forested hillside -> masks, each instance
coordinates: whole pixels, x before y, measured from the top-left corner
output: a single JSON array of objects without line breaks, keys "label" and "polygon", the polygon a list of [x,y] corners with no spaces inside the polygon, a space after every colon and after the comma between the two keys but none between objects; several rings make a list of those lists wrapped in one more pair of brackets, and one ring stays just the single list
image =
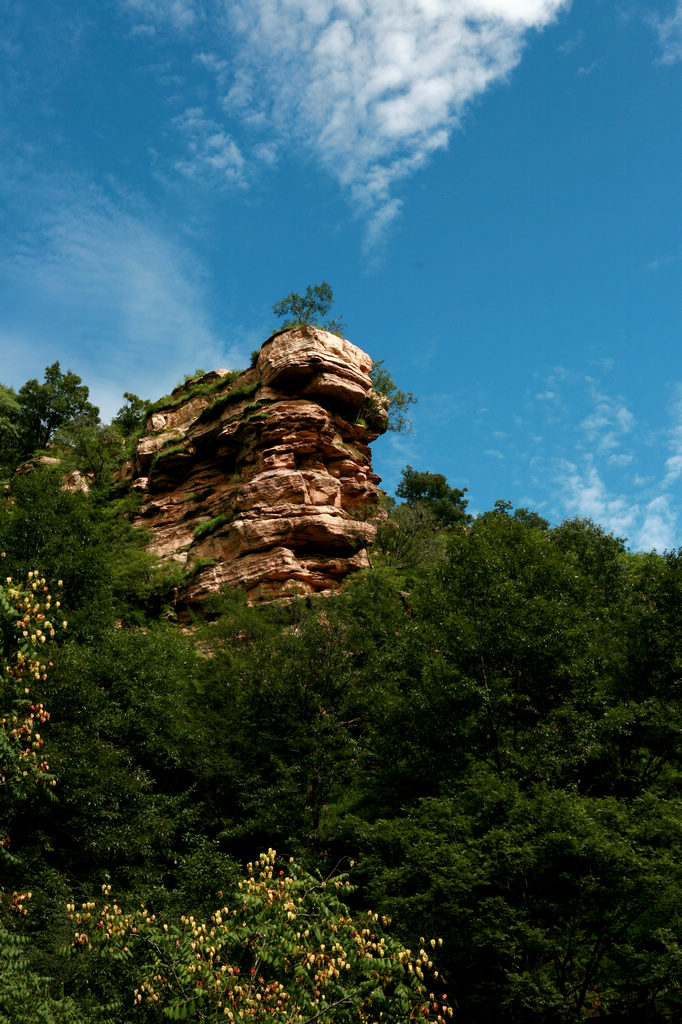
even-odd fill
[{"label": "forested hillside", "polygon": [[284,1022],[452,1019],[473,1024],[566,1024],[582,1020],[673,1021],[682,1011],[682,682],[682,556],[633,553],[590,521],[574,520],[552,528],[538,515],[503,502],[472,520],[462,493],[439,476],[408,469],[371,552],[372,566],[330,597],[249,607],[237,591],[216,596],[200,619],[177,622],[172,609],[173,573],[144,551],[142,534],[128,525],[135,498],[113,479],[110,462],[89,494],[64,491],[62,467],[40,465],[8,479],[0,506],[3,648],[0,747],[0,1022],[136,1022],[162,1017]]}]

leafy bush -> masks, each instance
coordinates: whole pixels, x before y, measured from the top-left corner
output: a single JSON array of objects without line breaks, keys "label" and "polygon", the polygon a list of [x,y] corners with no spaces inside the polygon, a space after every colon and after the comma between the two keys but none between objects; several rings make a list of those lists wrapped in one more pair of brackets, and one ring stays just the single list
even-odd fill
[{"label": "leafy bush", "polygon": [[39,975],[32,967],[29,958],[30,936],[18,934],[6,928],[0,920],[0,1024],[105,1024],[105,1018],[94,1009],[92,1015],[83,1005],[72,998],[58,993],[61,986],[53,979]]},{"label": "leafy bush", "polygon": [[[409,407],[417,402],[417,398],[410,392],[404,392],[397,387],[390,374],[384,367],[384,360],[373,361],[370,377],[374,391],[388,400],[388,430],[399,433],[412,433],[412,424],[407,414]],[[370,398],[369,407],[367,411],[366,418],[371,422],[376,418],[378,411],[376,400]]]},{"label": "leafy bush", "polygon": [[112,588],[117,617],[129,624],[142,625],[172,611],[175,591],[184,581],[184,568],[175,560],[162,561],[157,555],[136,546],[122,552],[112,569]]},{"label": "leafy bush", "polygon": [[162,446],[153,456],[150,467],[150,471],[162,461],[178,454],[185,453],[187,451],[184,445],[175,443],[171,439],[167,444],[167,446]]},{"label": "leafy bush", "polygon": [[223,513],[206,522],[199,524],[194,530],[194,539],[198,540],[214,532],[223,525],[230,522],[232,518],[232,514]]},{"label": "leafy bush", "polygon": [[203,409],[197,418],[197,422],[202,422],[209,421],[216,418],[228,406],[244,398],[248,398],[255,394],[260,386],[260,380],[250,383],[231,390],[220,396],[210,405]]},{"label": "leafy bush", "polygon": [[324,1024],[373,1024],[378,1021],[399,1024],[425,1015],[442,1024],[454,1014],[432,968],[431,952],[422,945],[416,956],[385,932],[389,921],[370,911],[355,916],[344,901],[353,892],[345,874],[324,878],[310,874],[292,859],[277,872],[275,851],[270,850],[247,868],[248,874],[239,884],[234,904],[217,909],[206,922],[184,914],[178,920],[163,921],[144,907],[127,911],[110,897],[111,885],[103,886],[104,900],[79,908],[69,903],[67,910],[76,930],[71,946],[133,963],[135,987],[131,994],[135,1005],[160,1009],[173,1020],[199,1015],[206,1019],[254,1022],[267,1019],[279,1024],[305,1024],[314,1019]]},{"label": "leafy bush", "polygon": [[[63,579],[72,635],[93,637],[104,623],[111,621],[112,607],[110,586],[115,547],[121,539],[108,516],[108,505],[87,494],[70,492],[63,489],[60,467],[37,466],[29,472],[15,476],[0,502],[0,549],[7,552],[7,573],[21,579],[36,565],[40,564],[47,579]],[[121,545],[120,551],[130,542],[126,539]],[[126,522],[126,537],[130,528]]]},{"label": "leafy bush", "polygon": [[190,378],[173,391],[170,395],[163,396],[149,406],[147,414],[177,406],[196,396],[209,396],[238,377],[241,371],[231,371],[227,374],[211,381],[197,380]]},{"label": "leafy bush", "polygon": [[212,567],[218,563],[218,559],[213,557],[207,557],[205,558],[200,558],[193,562],[187,571],[187,578],[193,577],[206,568]]}]

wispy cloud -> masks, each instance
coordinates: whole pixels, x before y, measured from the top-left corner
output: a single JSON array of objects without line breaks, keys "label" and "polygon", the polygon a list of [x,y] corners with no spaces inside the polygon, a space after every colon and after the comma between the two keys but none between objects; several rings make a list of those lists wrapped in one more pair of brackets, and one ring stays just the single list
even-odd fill
[{"label": "wispy cloud", "polygon": [[682,0],[678,0],[676,8],[668,17],[652,16],[650,20],[657,33],[661,52],[660,63],[670,65],[682,60]]},{"label": "wispy cloud", "polygon": [[[438,415],[457,407],[468,449],[485,458],[496,488],[519,505],[531,506],[554,524],[571,517],[586,517],[618,536],[626,538],[632,550],[670,549],[678,538],[682,492],[682,383],[662,386],[658,419],[645,418],[636,387],[626,394],[607,389],[608,381],[621,376],[622,368],[617,360],[606,362],[603,375],[597,377],[592,360],[589,373],[561,366],[535,371],[516,413],[497,416],[496,386],[493,381],[452,394],[434,393],[423,397],[415,412],[415,434],[410,440],[411,451],[402,453],[404,462],[446,473],[463,485],[462,459],[453,445],[453,452],[425,449],[420,441],[420,427],[425,421],[440,426]],[[471,494],[471,511],[481,511],[481,495]],[[452,419],[444,415],[442,424],[452,432]]]},{"label": "wispy cloud", "polygon": [[[676,535],[679,482],[682,478],[682,384],[675,385],[667,411],[670,420],[654,434],[637,426],[635,417],[623,396],[607,394],[600,383],[591,376],[565,375],[561,386],[553,372],[544,379],[552,380],[554,391],[560,392],[565,414],[559,429],[554,433],[552,446],[534,454],[530,462],[530,478],[536,481],[554,481],[554,499],[545,511],[554,520],[568,516],[587,517],[628,540],[631,548],[638,550],[665,549],[672,546]],[[635,470],[641,445],[646,445],[646,477]],[[550,418],[543,392],[536,394],[537,414]],[[587,405],[583,415],[577,415],[581,405]]]},{"label": "wispy cloud", "polygon": [[583,39],[583,32],[581,30],[568,38],[561,44],[557,47],[558,51],[562,56],[566,56],[582,45]]},{"label": "wispy cloud", "polygon": [[562,489],[563,504],[568,514],[591,519],[616,535],[628,540],[632,549],[649,551],[655,549],[660,552],[673,547],[678,517],[670,494],[660,494],[653,498],[639,502],[633,498],[631,493],[615,492],[609,488],[591,457],[587,457],[581,465],[564,462],[557,473],[557,482]]},{"label": "wispy cloud", "polygon": [[[378,244],[402,208],[394,190],[399,182],[422,167],[435,152],[445,148],[466,107],[492,84],[506,78],[519,61],[528,31],[546,27],[571,0],[374,0],[370,5],[360,0],[239,0],[224,7],[230,32],[225,34],[224,51],[202,48],[195,56],[214,76],[227,117],[238,117],[263,130],[270,142],[294,141],[312,154],[340,184],[367,220],[368,245]],[[188,31],[208,15],[198,0],[121,0],[134,14]],[[225,61],[230,50],[230,75]]]},{"label": "wispy cloud", "polygon": [[596,59],[588,64],[579,66],[577,73],[579,77],[586,77],[590,75],[602,65],[603,61],[602,59]]},{"label": "wispy cloud", "polygon": [[682,253],[678,252],[678,253],[671,254],[657,258],[645,265],[644,269],[650,271],[657,271],[662,267],[678,261],[682,258]]},{"label": "wispy cloud", "polygon": [[666,473],[663,486],[669,486],[682,476],[682,385],[678,384],[675,389],[675,394],[671,408],[672,417],[674,422],[669,434],[668,447],[672,454],[667,458],[665,463]]},{"label": "wispy cloud", "polygon": [[580,465],[566,460],[559,460],[556,466],[556,481],[561,490],[561,503],[567,515],[589,518],[604,526],[619,536],[630,537],[638,515],[639,509],[628,496],[610,492],[591,456],[587,456]]},{"label": "wispy cloud", "polygon": [[232,137],[223,131],[218,123],[206,116],[201,108],[189,108],[173,122],[187,140],[187,156],[175,162],[175,169],[190,178],[207,175],[215,179],[220,186],[243,186],[245,182],[245,159],[239,147]]},{"label": "wispy cloud", "polygon": [[218,58],[215,54],[207,52],[200,52],[195,55],[196,62],[200,64],[215,75],[220,85],[224,85],[227,81],[230,69],[230,64],[227,60]]},{"label": "wispy cloud", "polygon": [[68,183],[36,178],[24,183],[35,206],[31,219],[0,260],[0,292],[12,295],[12,303],[4,303],[0,315],[0,336],[22,335],[21,358],[12,366],[13,383],[21,383],[41,366],[57,358],[80,374],[90,384],[95,400],[107,415],[114,410],[123,390],[132,390],[150,397],[159,395],[186,372],[198,367],[244,365],[249,351],[231,350],[213,328],[208,311],[207,290],[202,268],[176,234],[136,204],[72,179]]},{"label": "wispy cloud", "polygon": [[137,22],[136,29],[155,23],[166,22],[175,29],[184,31],[194,26],[200,16],[202,6],[195,0],[123,0],[124,6],[136,16],[141,18],[142,22]]},{"label": "wispy cloud", "polygon": [[148,23],[137,23],[131,27],[130,32],[132,36],[145,37],[149,38],[154,36],[156,33],[155,25]]},{"label": "wispy cloud", "polygon": [[619,446],[624,436],[632,430],[635,422],[634,416],[626,406],[622,398],[609,396],[596,389],[593,382],[589,380],[593,394],[594,407],[592,411],[582,422],[580,426],[590,447],[603,454],[611,451]]}]

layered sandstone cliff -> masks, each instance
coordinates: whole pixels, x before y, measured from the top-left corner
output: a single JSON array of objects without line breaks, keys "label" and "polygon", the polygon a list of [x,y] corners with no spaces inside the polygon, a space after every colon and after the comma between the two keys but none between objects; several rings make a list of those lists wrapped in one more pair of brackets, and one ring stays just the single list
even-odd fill
[{"label": "layered sandstone cliff", "polygon": [[366,545],[373,532],[372,513],[377,503],[379,478],[372,471],[369,444],[387,429],[385,402],[371,390],[371,358],[348,341],[313,327],[278,332],[264,343],[255,366],[237,375],[220,369],[177,388],[165,402],[154,406],[137,449],[135,487],[145,498],[136,522],[150,530],[152,551],[186,564],[189,576],[178,599],[184,606],[195,604],[224,585],[245,589],[250,601],[333,590],[348,574],[367,564]]}]

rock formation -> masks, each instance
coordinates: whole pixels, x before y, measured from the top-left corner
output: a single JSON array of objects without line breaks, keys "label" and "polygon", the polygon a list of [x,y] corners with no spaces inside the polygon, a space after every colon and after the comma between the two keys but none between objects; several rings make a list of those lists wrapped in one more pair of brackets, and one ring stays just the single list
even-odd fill
[{"label": "rock formation", "polygon": [[153,407],[137,449],[135,487],[145,499],[135,523],[150,530],[150,550],[186,564],[190,575],[178,599],[189,607],[226,584],[244,589],[250,601],[333,590],[350,573],[367,564],[366,543],[374,531],[371,514],[377,503],[379,478],[372,471],[369,444],[387,429],[386,401],[372,391],[370,379],[371,358],[348,341],[310,326],[276,333],[265,342],[253,367],[239,374],[218,370],[187,382]]}]

